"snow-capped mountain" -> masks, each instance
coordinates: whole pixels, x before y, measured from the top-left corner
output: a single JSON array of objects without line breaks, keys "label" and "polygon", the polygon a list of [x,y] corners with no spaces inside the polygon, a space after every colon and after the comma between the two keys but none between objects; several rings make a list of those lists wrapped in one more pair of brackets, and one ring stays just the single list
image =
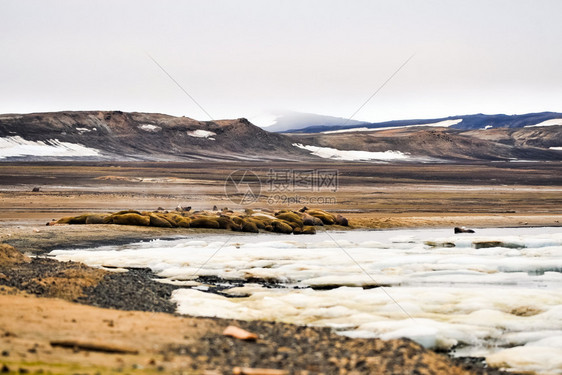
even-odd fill
[{"label": "snow-capped mountain", "polygon": [[543,112],[518,115],[511,115],[499,114],[491,115],[481,114],[454,116],[444,118],[399,120],[373,123],[351,124],[352,123],[345,124],[344,120],[338,124],[326,125],[315,125],[281,130],[282,132],[299,133],[311,133],[357,131],[368,131],[380,129],[387,129],[409,127],[449,127],[453,129],[469,130],[497,128],[519,128],[533,126],[547,126],[551,125],[562,124],[562,113],[550,112]]},{"label": "snow-capped mountain", "polygon": [[[479,115],[430,120],[414,120],[390,122],[384,128],[361,123],[344,127],[322,125],[322,132],[286,132],[282,134],[268,131],[301,121],[301,125],[308,121],[343,121],[337,118],[303,114],[283,117],[272,126],[262,129],[244,118],[203,122],[188,118],[151,113],[129,113],[118,111],[64,111],[66,112],[0,115],[0,161],[106,160],[177,161],[215,160],[220,161],[253,161],[266,163],[270,161],[293,161],[304,162],[323,161],[416,162],[471,161],[562,160],[562,115],[553,113],[524,115],[513,118],[509,116],[487,117],[485,122]],[[469,129],[457,128],[464,123]]]},{"label": "snow-capped mountain", "polygon": [[305,128],[316,127],[326,127],[347,125],[352,126],[359,126],[366,123],[366,122],[324,115],[291,111],[274,110],[256,115],[249,118],[252,123],[263,128],[268,131],[273,132],[280,132],[293,131]]}]

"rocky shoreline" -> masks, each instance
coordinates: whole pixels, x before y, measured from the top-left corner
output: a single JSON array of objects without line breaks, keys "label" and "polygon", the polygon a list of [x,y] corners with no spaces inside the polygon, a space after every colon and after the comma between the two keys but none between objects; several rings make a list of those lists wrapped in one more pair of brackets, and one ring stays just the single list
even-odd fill
[{"label": "rocky shoreline", "polygon": [[[209,318],[192,318],[204,324],[210,321],[220,325],[234,325],[258,334],[260,338],[257,342],[245,342],[210,331],[195,340],[185,336],[179,343],[172,341],[159,349],[158,353],[162,358],[173,357],[189,358],[189,370],[194,373],[203,373],[210,369],[222,373],[232,373],[234,367],[281,369],[291,374],[320,373],[332,374],[351,373],[487,374],[495,375],[506,373],[487,367],[481,358],[454,358],[427,350],[409,340],[377,340],[351,339],[337,335],[327,328],[307,327],[281,323],[261,321],[238,321]],[[41,297],[55,297],[86,305],[123,311],[141,311],[149,313],[165,313],[175,316],[175,305],[170,300],[171,292],[178,287],[154,281],[155,275],[148,269],[130,269],[126,272],[111,272],[91,268],[75,262],[61,262],[42,256],[30,259],[24,256],[19,256],[3,245],[3,261],[0,265],[0,285]],[[6,248],[13,256],[7,257]],[[0,340],[3,350],[5,343]]]}]

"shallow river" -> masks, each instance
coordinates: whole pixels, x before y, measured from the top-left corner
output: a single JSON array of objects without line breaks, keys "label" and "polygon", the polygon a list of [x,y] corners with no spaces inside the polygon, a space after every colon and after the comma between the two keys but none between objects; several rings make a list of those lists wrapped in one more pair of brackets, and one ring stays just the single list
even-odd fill
[{"label": "shallow river", "polygon": [[[263,319],[333,327],[338,333],[352,337],[378,337],[384,339],[408,337],[429,348],[453,351],[454,355],[485,356],[490,364],[543,373],[562,373],[562,228],[503,228],[477,230],[475,234],[452,235],[451,229],[320,232],[313,236],[295,236],[264,234],[248,236],[208,235],[172,241],[156,241],[84,250],[56,250],[50,253],[58,259],[80,261],[93,266],[134,267],[150,267],[163,281],[185,286],[172,294],[181,314],[242,319]],[[199,276],[221,278],[212,284],[204,283]]]}]

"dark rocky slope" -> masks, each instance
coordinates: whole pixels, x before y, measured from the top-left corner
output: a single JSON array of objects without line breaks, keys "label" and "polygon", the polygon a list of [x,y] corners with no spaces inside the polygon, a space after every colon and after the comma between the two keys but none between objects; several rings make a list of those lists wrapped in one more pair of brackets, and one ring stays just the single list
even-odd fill
[{"label": "dark rocky slope", "polygon": [[[86,111],[76,112],[41,113],[18,115],[0,115],[0,137],[13,137],[18,136],[28,141],[41,141],[49,143],[55,140],[86,146],[100,151],[100,156],[90,156],[89,159],[138,160],[192,160],[201,159],[230,160],[298,160],[309,157],[308,153],[292,146],[291,139],[283,135],[267,132],[243,119],[201,122],[185,117],[177,117],[160,114],[136,113],[126,113],[118,111]],[[35,157],[27,156],[26,160],[48,160],[49,156]]]},{"label": "dark rocky slope", "polygon": [[[562,150],[549,149],[562,147],[562,126],[549,126],[514,128],[507,127],[472,130],[465,130],[452,127],[434,127],[422,126],[357,132],[327,133],[272,133],[253,125],[247,119],[223,120],[202,122],[190,118],[148,113],[126,113],[118,111],[93,111],[71,112],[64,112],[15,115],[0,115],[0,161],[15,160],[35,161],[48,160],[184,161],[197,160],[224,161],[230,160],[247,161],[292,161],[323,160],[306,150],[293,146],[294,143],[347,150],[380,152],[399,151],[410,155],[409,161],[454,160],[458,161],[491,160],[562,160]],[[525,119],[534,123],[556,114],[549,113]],[[54,154],[50,150],[70,148],[79,147],[77,151]],[[81,146],[86,147],[86,153],[81,153]],[[26,153],[17,153],[24,148]]]}]

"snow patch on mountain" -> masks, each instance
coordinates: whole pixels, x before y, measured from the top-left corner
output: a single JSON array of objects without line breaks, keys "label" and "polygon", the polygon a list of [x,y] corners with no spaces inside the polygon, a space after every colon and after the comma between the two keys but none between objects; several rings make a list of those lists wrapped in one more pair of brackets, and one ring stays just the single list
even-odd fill
[{"label": "snow patch on mountain", "polygon": [[399,151],[392,151],[376,152],[352,150],[339,150],[334,148],[306,145],[295,143],[293,146],[310,151],[314,155],[324,158],[345,161],[367,161],[371,160],[386,161],[390,161],[405,160],[409,159],[409,156]]},{"label": "snow patch on mountain", "polygon": [[330,134],[350,132],[354,132],[361,131],[361,132],[368,131],[379,131],[384,130],[399,129],[417,127],[449,127],[457,124],[464,120],[461,119],[457,119],[453,120],[446,120],[434,123],[417,124],[401,126],[384,127],[376,128],[369,128],[365,127],[327,131],[321,132],[324,134]]},{"label": "snow patch on mountain", "polygon": [[162,130],[163,129],[159,126],[154,125],[150,124],[144,124],[137,127],[140,129],[149,132],[158,132]]},{"label": "snow patch on mountain", "polygon": [[538,124],[533,125],[529,125],[525,126],[526,128],[531,127],[553,126],[555,126],[562,125],[562,118],[557,118],[559,119],[552,119],[544,121]]},{"label": "snow patch on mountain", "polygon": [[100,156],[99,150],[91,148],[78,144],[66,142],[62,142],[57,139],[52,139],[45,141],[32,141],[26,140],[18,136],[0,138],[0,160],[11,157],[28,156],[65,157],[79,157]]},{"label": "snow patch on mountain", "polygon": [[198,129],[193,131],[188,131],[187,134],[188,135],[192,137],[199,138],[206,138],[210,140],[214,140],[216,139],[210,137],[217,135],[214,132],[200,129]]}]

